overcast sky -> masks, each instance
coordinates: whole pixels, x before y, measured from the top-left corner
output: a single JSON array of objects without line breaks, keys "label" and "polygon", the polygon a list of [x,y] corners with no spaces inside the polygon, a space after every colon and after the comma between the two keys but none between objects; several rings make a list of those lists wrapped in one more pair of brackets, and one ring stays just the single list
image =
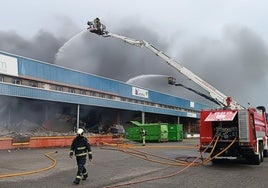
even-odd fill
[{"label": "overcast sky", "polygon": [[[135,0],[131,1],[123,0],[23,0],[0,0],[1,5],[0,28],[0,50],[25,56],[52,63],[63,65],[62,61],[67,61],[67,54],[78,59],[75,55],[83,56],[80,65],[88,58],[86,54],[91,50],[92,61],[99,62],[100,67],[108,68],[99,74],[103,76],[110,76],[107,72],[116,66],[122,66],[122,64],[113,64],[113,67],[103,66],[103,61],[129,61],[128,65],[132,65],[134,61],[139,61],[145,64],[149,61],[158,61],[153,57],[149,57],[150,52],[141,52],[130,49],[124,49],[126,44],[122,44],[107,40],[102,43],[95,36],[87,37],[82,31],[86,29],[86,22],[98,16],[110,31],[139,39],[144,39],[153,44],[181,63],[202,78],[227,95],[231,96],[244,106],[249,102],[253,105],[265,105],[268,109],[268,83],[267,69],[268,65],[268,29],[267,24],[268,10],[268,1],[262,0],[167,0],[163,1],[149,0]],[[161,74],[162,67],[148,71],[133,70],[131,66],[132,73],[130,77],[122,76],[121,81],[126,81],[136,76],[147,74]],[[93,46],[98,46],[99,50],[105,49],[106,54],[96,53],[94,48],[90,47],[91,41]],[[79,49],[79,53],[73,49],[78,44],[87,50]],[[86,38],[87,44],[75,42]],[[65,45],[73,36],[77,36],[72,41]],[[112,48],[117,48],[118,52],[113,53]],[[164,76],[171,71],[163,71]],[[114,55],[123,57],[115,59]],[[119,79],[117,76],[110,78]],[[170,72],[176,77],[176,73]],[[84,70],[83,66],[78,68]],[[76,68],[72,64],[71,68]]]}]

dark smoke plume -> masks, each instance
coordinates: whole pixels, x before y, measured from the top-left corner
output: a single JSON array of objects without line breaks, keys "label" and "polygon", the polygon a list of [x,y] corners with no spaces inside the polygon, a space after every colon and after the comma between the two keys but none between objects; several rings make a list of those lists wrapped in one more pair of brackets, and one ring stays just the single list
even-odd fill
[{"label": "dark smoke plume", "polygon": [[265,41],[254,31],[248,28],[229,25],[224,28],[222,38],[218,39],[207,38],[203,38],[191,44],[184,49],[183,54],[183,60],[191,70],[197,73],[201,77],[213,85],[219,90],[226,94],[231,96],[244,105],[248,103],[248,102],[255,106],[260,105],[266,105],[268,108],[268,100],[265,94],[268,89],[267,82],[268,80],[266,71],[268,67],[268,50]]},{"label": "dark smoke plume", "polygon": [[30,39],[24,38],[24,37],[12,32],[6,32],[0,31],[0,50],[14,54],[19,55],[38,60],[43,61],[50,63],[54,62],[55,55],[60,47],[66,42],[67,38],[57,37],[51,33],[47,31],[43,30],[40,30],[34,37]]},{"label": "dark smoke plume", "polygon": [[[125,43],[117,39],[109,38],[105,38],[90,33],[85,29],[79,33],[79,29],[74,29],[73,25],[64,24],[64,31],[72,30],[73,38],[71,39],[70,35],[64,37],[64,32],[57,35],[51,33],[44,30],[39,32],[33,38],[28,39],[15,33],[0,32],[0,40],[1,38],[0,50],[60,65],[74,69],[122,81],[126,82],[135,77],[143,75],[168,75],[176,77],[177,81],[206,93],[200,88],[186,78],[164,63],[161,59],[145,48],[139,48]],[[268,100],[263,93],[268,90],[266,73],[268,58],[266,42],[255,32],[249,28],[231,25],[224,27],[221,38],[205,37],[187,44],[183,43],[184,48],[177,52],[177,58],[186,67],[227,95],[232,96],[235,100],[244,105],[250,102],[254,105],[268,105]],[[125,24],[124,28],[120,28],[112,32],[120,34],[137,39],[144,39],[168,54],[169,51],[175,51],[174,47],[172,43],[181,43],[179,34],[171,41],[161,37],[146,26],[130,25]],[[185,92],[183,88],[168,86],[164,81],[155,81],[156,79],[149,78],[145,76],[144,80],[139,79],[138,83],[132,83],[155,90],[182,97],[189,98],[193,100],[201,100],[194,94],[182,94]],[[164,79],[160,77],[156,80]]]},{"label": "dark smoke plume", "polygon": [[54,63],[55,56],[59,49],[65,42],[69,40],[71,36],[72,36],[79,31],[78,27],[70,18],[62,16],[57,16],[56,18],[59,22],[58,26],[55,29],[58,31],[53,33],[46,28],[40,29],[35,35],[30,37],[21,35],[19,33],[19,27],[17,32],[11,31],[0,31],[0,50],[17,55],[23,56],[29,58],[30,58],[49,63]]},{"label": "dark smoke plume", "polygon": [[[167,73],[171,70],[157,57],[145,48],[139,48],[110,37],[106,38],[93,34],[87,31],[83,31],[75,36],[62,47],[56,57],[55,63],[64,66],[76,69],[90,73],[122,81],[126,81],[131,78],[142,74],[163,73]],[[144,39],[148,41],[153,41],[161,49],[167,49],[168,44],[164,40],[160,41],[159,37],[148,29],[139,27],[141,28],[122,29],[116,33],[139,39]]]}]

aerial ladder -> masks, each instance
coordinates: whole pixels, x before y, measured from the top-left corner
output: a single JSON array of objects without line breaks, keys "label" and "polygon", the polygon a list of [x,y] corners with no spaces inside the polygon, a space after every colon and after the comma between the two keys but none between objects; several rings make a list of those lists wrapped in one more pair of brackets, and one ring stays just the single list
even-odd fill
[{"label": "aerial ladder", "polygon": [[[95,33],[104,37],[111,37],[116,38],[135,46],[141,47],[145,47],[161,58],[169,65],[208,92],[210,96],[207,96],[181,84],[177,84],[175,80],[169,77],[169,84],[181,86],[194,92],[206,98],[216,102],[224,108],[220,109],[208,109],[210,110],[203,109],[200,114],[200,151],[209,153],[209,160],[215,161],[222,159],[246,159],[251,164],[255,164],[259,165],[263,160],[263,158],[268,156],[268,127],[267,114],[265,108],[261,106],[254,108],[250,107],[246,108],[240,105],[229,97],[222,93],[211,85],[161,51],[145,40],[138,40],[109,32],[104,29],[99,32],[95,32],[93,27],[92,33]],[[104,25],[103,28],[107,28]]]},{"label": "aerial ladder", "polygon": [[[151,51],[162,59],[169,65],[192,81],[208,92],[210,96],[205,97],[205,95],[202,96],[218,104],[223,107],[228,107],[232,109],[244,109],[244,107],[240,105],[230,97],[224,94],[202,79],[191,71],[174,60],[166,54],[160,50],[158,49],[148,42],[144,40],[138,40],[124,36],[116,34],[106,31],[106,27],[104,26],[105,30],[104,30],[98,35],[102,35],[104,37],[111,37],[119,39],[129,44],[134,45],[138,47],[145,47]],[[169,84],[175,84],[175,81],[170,76]],[[90,26],[90,32],[95,31],[91,29],[95,27],[91,24]],[[186,89],[188,88],[184,86]]]}]

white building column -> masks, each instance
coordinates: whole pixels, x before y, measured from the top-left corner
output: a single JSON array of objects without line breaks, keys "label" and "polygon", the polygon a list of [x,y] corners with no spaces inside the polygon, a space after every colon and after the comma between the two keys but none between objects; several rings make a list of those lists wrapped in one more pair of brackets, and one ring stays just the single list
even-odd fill
[{"label": "white building column", "polygon": [[79,120],[80,117],[80,106],[78,103],[77,108],[77,120],[76,127],[78,130],[79,127],[80,118]]},{"label": "white building column", "polygon": [[145,112],[142,112],[142,124],[145,124]]}]

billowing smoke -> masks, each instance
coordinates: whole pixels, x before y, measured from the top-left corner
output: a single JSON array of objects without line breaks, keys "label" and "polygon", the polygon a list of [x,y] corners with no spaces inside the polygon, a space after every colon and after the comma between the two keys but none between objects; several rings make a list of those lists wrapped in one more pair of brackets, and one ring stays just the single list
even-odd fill
[{"label": "billowing smoke", "polygon": [[30,39],[24,38],[24,37],[17,34],[18,33],[2,32],[0,30],[0,39],[1,41],[0,46],[0,50],[18,55],[24,56],[30,58],[31,58],[50,63],[54,62],[55,55],[60,47],[66,42],[67,38],[56,37],[56,36],[49,32],[44,30],[40,30],[34,37]]},{"label": "billowing smoke", "polygon": [[19,27],[17,32],[11,31],[0,31],[0,50],[14,54],[23,56],[45,62],[52,63],[54,62],[56,53],[58,52],[59,48],[61,48],[65,42],[69,40],[71,36],[72,36],[79,31],[78,26],[69,18],[62,16],[58,16],[57,19],[60,23],[57,28],[57,32],[52,32],[48,30],[51,28],[44,28],[40,30],[32,37],[24,36],[19,34]]},{"label": "billowing smoke", "polygon": [[[207,103],[209,101],[205,101],[200,97],[182,88],[168,85],[168,76],[175,76],[180,83],[186,84],[197,89],[201,89],[189,81],[175,70],[169,66],[160,58],[144,47],[142,48],[136,47],[120,40],[110,37],[104,37],[96,35],[84,30],[76,35],[62,46],[56,56],[55,63],[56,64],[93,74],[118,80],[157,91],[201,102]],[[152,43],[156,47],[166,52],[170,46],[166,38],[161,38],[155,33],[143,26],[133,28],[131,25],[128,29],[121,29],[115,32],[125,36],[140,40],[142,39]]]},{"label": "billowing smoke", "polygon": [[[267,47],[264,40],[256,33],[252,30],[248,28],[229,25],[223,29],[221,38],[204,37],[190,43],[183,45],[185,46],[178,56],[183,65],[224,93],[231,96],[238,102],[245,106],[249,101],[253,105],[264,105],[268,103],[261,91],[267,90],[265,83],[267,79],[265,72],[267,65]],[[206,92],[182,76],[147,49],[141,49],[125,43],[117,39],[109,38],[104,38],[84,31],[80,33],[72,40],[62,47],[57,55],[55,62],[56,64],[118,80],[125,81],[143,75],[157,74],[174,76],[178,81],[204,93]],[[120,29],[117,33],[136,39],[143,39],[149,42],[162,51],[167,52],[173,49],[172,43],[168,43],[166,39],[160,37],[144,26],[134,28],[130,25],[128,29]],[[185,91],[181,88],[172,88],[166,84],[156,84],[156,80],[145,76],[142,82],[140,78],[138,83],[132,83],[155,90],[207,103],[208,101],[204,101],[194,94]]]},{"label": "billowing smoke", "polygon": [[[161,60],[145,48],[139,48],[125,43],[117,39],[109,37],[104,37],[93,34],[85,30],[75,36],[62,47],[56,57],[55,63],[63,66],[106,77],[122,81],[126,81],[131,78],[143,74],[166,74],[170,72],[171,68],[167,67]],[[137,27],[128,30],[122,29],[116,33],[139,39],[144,39],[148,41],[153,41],[161,49],[167,49],[168,44],[164,40],[160,40],[159,36],[158,36],[147,29],[142,27],[138,28]]]},{"label": "billowing smoke", "polygon": [[[207,93],[199,87],[192,83],[186,78],[179,74],[146,48],[138,48],[111,37],[105,38],[88,32],[86,29],[80,32],[77,28],[71,39],[70,35],[64,37],[63,33],[56,35],[46,31],[41,31],[32,38],[28,39],[15,33],[10,33],[0,32],[0,40],[1,38],[0,50],[9,52],[44,61],[53,63],[74,69],[126,82],[131,79],[144,75],[144,77],[137,82],[130,83],[141,86],[181,97],[189,98],[193,100],[200,100],[195,94],[185,94],[185,89],[168,85],[164,77],[153,78],[147,75],[160,75],[173,76],[180,82],[195,89]],[[171,41],[166,38],[162,37],[152,30],[146,26],[131,25],[126,22],[123,28],[119,28],[113,32],[137,39],[143,39],[151,43],[156,47],[169,54],[169,51],[175,51],[173,44],[181,44],[182,47],[174,59],[179,59],[183,65],[224,93],[231,96],[237,101],[245,105],[250,102],[254,105],[264,105],[268,106],[268,100],[265,96],[265,92],[268,88],[266,83],[267,77],[265,73],[267,66],[268,58],[266,42],[252,29],[240,26],[235,26],[231,25],[224,27],[220,38],[210,37],[203,37],[191,42],[183,43],[179,34]],[[72,25],[68,29],[68,24],[65,24],[65,32],[69,29],[75,30]],[[163,36],[164,30],[161,30],[161,36]]]},{"label": "billowing smoke", "polygon": [[197,73],[201,77],[213,85],[219,90],[226,94],[232,96],[237,101],[245,106],[249,101],[253,106],[264,105],[268,107],[268,100],[265,94],[268,89],[267,80],[267,75],[266,71],[268,66],[268,51],[266,43],[256,32],[248,28],[229,25],[224,28],[222,37],[219,39],[203,38],[187,46],[183,52],[183,60],[191,70]]}]

